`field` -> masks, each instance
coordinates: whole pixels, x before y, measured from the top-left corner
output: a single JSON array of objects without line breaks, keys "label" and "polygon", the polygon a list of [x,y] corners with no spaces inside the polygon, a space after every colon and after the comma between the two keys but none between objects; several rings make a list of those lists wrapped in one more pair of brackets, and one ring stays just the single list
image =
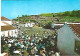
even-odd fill
[{"label": "field", "polygon": [[54,15],[51,13],[44,13],[39,15],[43,16],[52,17]]},{"label": "field", "polygon": [[71,17],[65,16],[67,17],[62,17],[60,20],[60,22],[80,22],[80,18],[78,17]]}]

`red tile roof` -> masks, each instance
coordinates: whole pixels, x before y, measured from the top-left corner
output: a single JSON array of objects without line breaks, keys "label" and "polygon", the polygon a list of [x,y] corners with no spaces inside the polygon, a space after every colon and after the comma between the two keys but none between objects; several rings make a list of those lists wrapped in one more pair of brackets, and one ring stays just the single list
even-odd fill
[{"label": "red tile roof", "polygon": [[1,31],[4,31],[16,29],[16,28],[10,25],[6,26],[1,26]]},{"label": "red tile roof", "polygon": [[9,21],[11,20],[3,16],[1,17],[1,21]]},{"label": "red tile roof", "polygon": [[77,36],[80,38],[80,24],[69,24],[69,25]]}]

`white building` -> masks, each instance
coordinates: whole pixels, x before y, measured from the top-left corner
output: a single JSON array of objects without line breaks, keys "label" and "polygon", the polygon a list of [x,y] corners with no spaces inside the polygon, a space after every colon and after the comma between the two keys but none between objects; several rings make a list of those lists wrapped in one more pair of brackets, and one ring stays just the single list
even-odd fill
[{"label": "white building", "polygon": [[12,25],[12,21],[9,19],[8,19],[3,16],[1,18],[1,26],[8,25]]},{"label": "white building", "polygon": [[35,23],[29,22],[25,24],[25,27],[32,27],[36,24]]},{"label": "white building", "polygon": [[10,37],[8,36],[17,37],[18,35],[18,30],[14,27],[12,25],[12,21],[4,17],[1,17],[1,36]]},{"label": "white building", "polygon": [[58,31],[57,45],[58,48],[61,53],[61,54],[65,54],[63,56],[67,55],[68,56],[78,56],[75,54],[80,54],[80,24],[67,24],[67,23],[62,26],[64,27],[61,27]]},{"label": "white building", "polygon": [[17,37],[18,33],[17,29],[14,27],[10,25],[6,26],[1,26],[1,36],[9,37],[9,36],[13,37]]}]

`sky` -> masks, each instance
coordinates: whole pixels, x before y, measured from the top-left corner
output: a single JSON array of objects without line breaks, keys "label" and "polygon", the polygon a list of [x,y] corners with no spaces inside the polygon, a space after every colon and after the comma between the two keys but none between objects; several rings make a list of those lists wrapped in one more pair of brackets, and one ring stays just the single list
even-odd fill
[{"label": "sky", "polygon": [[5,0],[7,1],[3,0],[1,2],[1,16],[3,16],[7,18],[12,19],[17,18],[18,14],[19,16],[26,15],[35,15],[43,13],[54,13],[68,11],[76,10],[80,10],[80,0]]}]

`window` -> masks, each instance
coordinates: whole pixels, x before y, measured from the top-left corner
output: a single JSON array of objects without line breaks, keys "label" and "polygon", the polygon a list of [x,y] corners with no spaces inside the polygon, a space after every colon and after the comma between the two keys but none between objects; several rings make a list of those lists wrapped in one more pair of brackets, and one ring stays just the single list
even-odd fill
[{"label": "window", "polygon": [[75,44],[75,52],[78,54],[80,54],[80,41],[76,41]]}]

